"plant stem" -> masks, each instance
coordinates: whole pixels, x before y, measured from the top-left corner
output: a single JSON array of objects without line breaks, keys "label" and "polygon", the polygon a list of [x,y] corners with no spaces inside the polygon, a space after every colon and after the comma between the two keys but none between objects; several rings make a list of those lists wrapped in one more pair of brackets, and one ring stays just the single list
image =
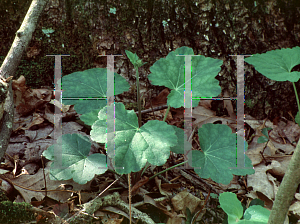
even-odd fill
[{"label": "plant stem", "polygon": [[[297,188],[300,182],[300,171],[299,173],[300,167],[300,138],[296,147],[296,148],[290,161],[286,172],[278,190],[273,205],[268,222],[268,224],[279,224],[284,223],[288,210],[293,199]],[[292,82],[295,93],[297,103],[298,107],[298,111],[300,112],[300,108],[299,99],[297,92],[296,87],[294,82]]]},{"label": "plant stem", "polygon": [[141,174],[141,177],[143,175],[146,170],[150,165],[150,164],[147,160],[147,162]]},{"label": "plant stem", "polygon": [[290,161],[286,172],[281,183],[276,195],[271,212],[269,217],[268,224],[280,224],[284,223],[289,208],[294,197],[294,195],[300,182],[300,171],[299,173],[300,167],[300,140],[299,140],[293,155]]},{"label": "plant stem", "polygon": [[183,162],[168,168],[156,174],[149,178],[149,180],[150,180],[159,175],[165,172],[174,168],[182,165],[188,162],[189,161],[184,161],[186,162]]},{"label": "plant stem", "polygon": [[170,105],[169,105],[165,114],[163,121],[165,121],[169,112],[170,108]]},{"label": "plant stem", "polygon": [[299,98],[297,92],[296,87],[294,82],[292,82],[295,93],[297,103],[298,109],[299,113],[300,111],[300,107]]},{"label": "plant stem", "polygon": [[137,91],[137,97],[138,113],[138,119],[139,127],[143,126],[142,125],[141,120],[142,122],[141,117],[141,105],[140,98],[139,83],[139,78],[138,67],[135,67],[136,73],[136,83],[137,89],[136,87]]}]

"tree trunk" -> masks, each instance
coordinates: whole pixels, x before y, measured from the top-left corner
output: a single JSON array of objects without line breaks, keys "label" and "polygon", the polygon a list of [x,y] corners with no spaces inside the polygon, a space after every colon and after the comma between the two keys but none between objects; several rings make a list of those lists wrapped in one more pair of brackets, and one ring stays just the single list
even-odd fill
[{"label": "tree trunk", "polygon": [[[0,76],[1,80],[0,85],[0,93],[1,91],[0,100],[0,158],[2,159],[7,149],[12,129],[13,119],[14,106],[13,101],[13,94],[10,79],[14,76],[22,56],[28,45],[32,37],[32,35],[37,25],[38,19],[44,8],[46,4],[49,0],[33,0],[26,15],[20,28],[17,32],[13,43],[0,69]],[[11,77],[8,79],[6,78]]]}]

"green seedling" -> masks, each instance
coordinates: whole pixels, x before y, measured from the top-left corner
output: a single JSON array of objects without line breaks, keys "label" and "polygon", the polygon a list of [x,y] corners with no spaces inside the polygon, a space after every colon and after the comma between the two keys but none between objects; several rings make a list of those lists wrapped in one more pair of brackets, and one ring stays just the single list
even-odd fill
[{"label": "green seedling", "polygon": [[140,60],[136,53],[134,54],[131,52],[127,50],[125,50],[127,56],[132,64],[133,64],[136,71],[136,85],[137,95],[138,113],[139,123],[139,127],[141,127],[141,104],[140,99],[139,82],[139,77],[138,68],[142,66],[147,63],[143,63],[141,59]]},{"label": "green seedling", "polygon": [[220,193],[219,199],[220,205],[227,215],[228,219],[224,222],[222,223],[235,224],[267,224],[270,215],[270,211],[263,207],[263,203],[260,202],[263,202],[259,200],[254,201],[245,211],[241,203],[237,198],[236,194],[229,192],[225,192],[221,194]]},{"label": "green seedling", "polygon": [[257,143],[264,143],[269,141],[269,131],[273,129],[271,128],[263,128],[262,131],[263,136],[260,136],[257,141]]}]

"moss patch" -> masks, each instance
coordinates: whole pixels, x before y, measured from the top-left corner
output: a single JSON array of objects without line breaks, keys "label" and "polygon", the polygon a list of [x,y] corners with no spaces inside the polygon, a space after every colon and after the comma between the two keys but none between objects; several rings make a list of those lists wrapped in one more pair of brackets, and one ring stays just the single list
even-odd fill
[{"label": "moss patch", "polygon": [[32,206],[24,202],[20,203],[14,203],[10,201],[4,201],[0,203],[0,223],[6,223],[17,224],[26,221],[31,221],[35,220],[35,215],[28,209]]}]

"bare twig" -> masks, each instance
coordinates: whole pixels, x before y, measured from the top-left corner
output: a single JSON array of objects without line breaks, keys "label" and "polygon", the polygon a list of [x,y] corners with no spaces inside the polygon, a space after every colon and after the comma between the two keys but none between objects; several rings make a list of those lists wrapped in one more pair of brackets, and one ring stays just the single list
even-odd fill
[{"label": "bare twig", "polygon": [[[141,111],[141,114],[146,113],[152,112],[155,111],[162,110],[168,108],[168,106],[166,105],[162,105],[164,106],[159,106],[152,109],[152,108],[144,110]],[[138,112],[136,112],[134,113],[138,114]]]}]

